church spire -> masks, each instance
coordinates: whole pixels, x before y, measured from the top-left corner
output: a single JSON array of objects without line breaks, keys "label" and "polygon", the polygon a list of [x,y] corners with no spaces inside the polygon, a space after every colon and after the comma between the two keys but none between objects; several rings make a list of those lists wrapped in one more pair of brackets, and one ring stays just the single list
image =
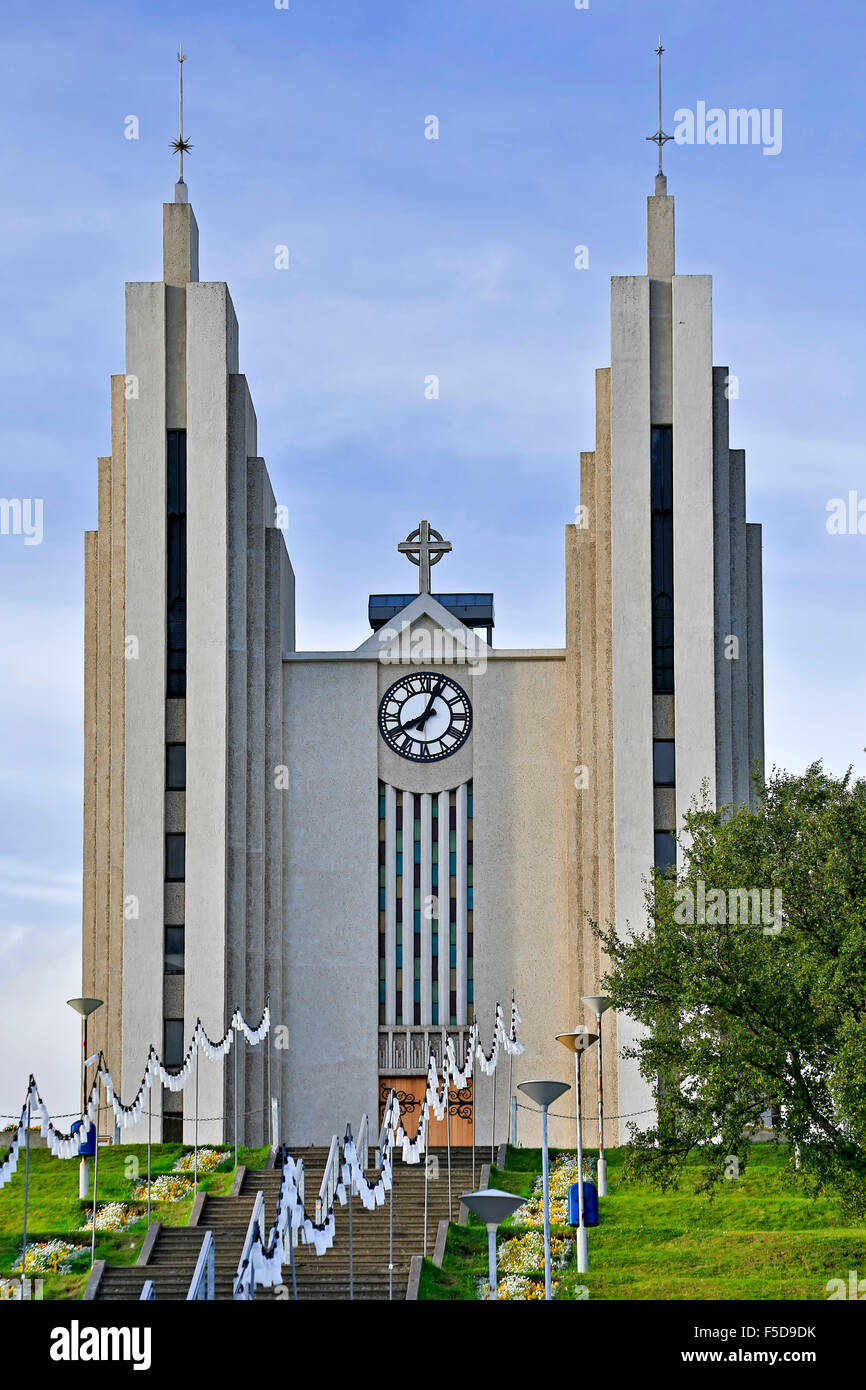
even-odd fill
[{"label": "church spire", "polygon": [[184,181],[183,166],[183,157],[185,152],[189,152],[193,145],[184,137],[183,128],[183,64],[186,60],[186,56],[183,52],[181,42],[177,54],[179,77],[179,136],[171,142],[172,152],[179,155],[179,174],[174,193],[174,201],[183,203],[187,201],[187,187]]},{"label": "church spire", "polygon": [[658,145],[658,170],[655,182],[655,195],[666,195],[666,178],[663,171],[663,145],[674,138],[663,131],[662,105],[662,56],[664,52],[660,35],[659,35],[656,51],[658,58],[658,127],[656,133],[645,138]]},{"label": "church spire", "polygon": [[198,280],[198,230],[194,214],[188,199],[188,191],[183,175],[183,157],[193,146],[183,134],[183,64],[187,59],[180,44],[177,54],[179,81],[179,136],[171,142],[171,149],[179,158],[179,176],[174,188],[174,203],[163,204],[163,280],[169,286],[180,288]]},{"label": "church spire", "polygon": [[645,138],[658,145],[658,171],[655,177],[653,194],[647,198],[647,272],[651,279],[659,281],[670,281],[675,271],[674,220],[674,199],[667,194],[667,181],[663,169],[663,145],[674,138],[663,131],[662,102],[662,55],[665,51],[659,34],[656,51],[658,58],[658,128],[656,133]]}]

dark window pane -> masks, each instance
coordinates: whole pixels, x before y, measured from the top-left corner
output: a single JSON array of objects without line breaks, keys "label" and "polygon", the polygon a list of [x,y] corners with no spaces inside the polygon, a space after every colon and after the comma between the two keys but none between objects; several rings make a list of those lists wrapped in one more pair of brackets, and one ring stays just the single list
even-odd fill
[{"label": "dark window pane", "polygon": [[172,696],[183,696],[186,689],[186,577],[187,555],[186,520],[186,431],[169,431],[167,437],[167,508],[166,527],[167,563],[166,568],[167,600],[167,695]]},{"label": "dark window pane", "polygon": [[673,692],[674,638],[673,570],[673,521],[672,426],[653,426],[651,443],[651,566],[653,690],[659,693]]},{"label": "dark window pane", "polygon": [[171,1068],[178,1068],[182,1065],[184,1058],[184,1019],[164,1019],[163,1056],[163,1064]]},{"label": "dark window pane", "polygon": [[655,740],[653,746],[653,775],[654,785],[658,787],[673,787],[675,783],[675,744],[673,740]]},{"label": "dark window pane", "polygon": [[186,747],[184,743],[167,745],[166,772],[166,785],[168,789],[184,789],[186,785]]},{"label": "dark window pane", "polygon": [[162,1124],[162,1139],[164,1143],[179,1144],[183,1142],[183,1117],[180,1115],[173,1116],[163,1115]]},{"label": "dark window pane", "polygon": [[656,867],[664,871],[676,868],[676,843],[673,831],[657,830],[654,833],[655,855],[654,861]]},{"label": "dark window pane", "polygon": [[185,834],[172,833],[166,835],[165,870],[166,881],[183,881],[185,877]]},{"label": "dark window pane", "polygon": [[182,974],[184,970],[184,962],[185,938],[183,926],[166,926],[165,934],[164,973],[169,974]]}]

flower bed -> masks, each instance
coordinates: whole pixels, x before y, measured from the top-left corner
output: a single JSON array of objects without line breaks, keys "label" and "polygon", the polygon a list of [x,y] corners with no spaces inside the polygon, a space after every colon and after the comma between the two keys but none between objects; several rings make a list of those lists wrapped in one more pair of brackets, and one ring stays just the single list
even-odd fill
[{"label": "flower bed", "polygon": [[[567,1203],[569,1187],[578,1180],[578,1167],[576,1154],[565,1153],[557,1156],[549,1172],[550,1220],[553,1225],[568,1225]],[[534,1181],[532,1195],[523,1206],[516,1211],[512,1219],[514,1224],[536,1228],[543,1228],[543,1178],[539,1175]],[[583,1181],[594,1181],[593,1161],[585,1156],[583,1166]]]},{"label": "flower bed", "polygon": [[[185,1200],[193,1195],[194,1187],[193,1181],[185,1177],[169,1174],[156,1177],[151,1184],[151,1200],[158,1202],[177,1202]],[[133,1201],[147,1201],[147,1183],[146,1181],[133,1189]]]},{"label": "flower bed", "polygon": [[[542,1229],[544,1222],[542,1193],[529,1197],[526,1203],[517,1210],[512,1218],[515,1225],[524,1226],[535,1229]],[[555,1199],[551,1196],[550,1205],[550,1221],[552,1225],[567,1225],[567,1199]]]},{"label": "flower bed", "polygon": [[[544,1247],[543,1232],[534,1229],[521,1236],[512,1238],[500,1244],[498,1252],[498,1267],[504,1274],[533,1275],[544,1269]],[[561,1269],[567,1265],[572,1249],[572,1241],[551,1233],[551,1260],[553,1267]]]},{"label": "flower bed", "polygon": [[[506,1274],[497,1284],[497,1299],[507,1301],[543,1301],[545,1296],[544,1281],[533,1280],[517,1274]],[[490,1293],[489,1282],[479,1279],[477,1287],[477,1299],[488,1300]],[[552,1284],[552,1292],[555,1293],[556,1284],[555,1280]]]},{"label": "flower bed", "polygon": [[[78,1253],[86,1248],[81,1245],[76,1245],[57,1239],[51,1241],[28,1244],[26,1251],[26,1274],[41,1274],[45,1273],[66,1274],[70,1272],[72,1262]],[[13,1269],[13,1273],[21,1273],[21,1259]]]},{"label": "flower bed", "polygon": [[[138,1219],[138,1213],[132,1212],[127,1204],[123,1202],[112,1202],[99,1207],[96,1216],[96,1231],[120,1232]],[[84,1225],[78,1229],[82,1231],[92,1231],[93,1215],[91,1208]]]},{"label": "flower bed", "polygon": [[[215,1171],[230,1161],[232,1154],[211,1148],[198,1148],[197,1167],[199,1173],[207,1173]],[[196,1166],[196,1159],[195,1150],[190,1150],[182,1155],[174,1167],[174,1171],[194,1173]]]}]

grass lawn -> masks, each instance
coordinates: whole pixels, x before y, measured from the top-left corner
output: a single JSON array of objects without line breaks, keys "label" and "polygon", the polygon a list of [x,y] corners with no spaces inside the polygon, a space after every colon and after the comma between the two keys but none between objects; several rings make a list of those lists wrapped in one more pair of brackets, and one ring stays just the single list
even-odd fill
[{"label": "grass lawn", "polygon": [[[90,1265],[90,1232],[81,1230],[91,1202],[78,1200],[78,1160],[56,1160],[45,1147],[31,1150],[28,1213],[28,1244],[58,1238],[83,1247],[68,1275],[43,1275],[44,1299],[79,1299],[87,1282]],[[133,1186],[146,1181],[147,1145],[102,1146],[99,1151],[98,1206],[114,1201],[126,1201],[140,1215],[134,1224],[122,1232],[97,1232],[95,1256],[117,1264],[135,1263],[146,1231],[146,1203],[131,1201]],[[0,1277],[8,1279],[21,1256],[24,1195],[24,1156],[22,1151],[16,1176],[0,1193]],[[190,1197],[177,1203],[152,1202],[152,1218],[167,1225],[187,1225],[194,1200]],[[152,1178],[171,1172],[188,1145],[158,1144],[152,1145]],[[233,1148],[227,1146],[228,1167],[199,1178],[199,1189],[220,1195],[228,1193],[234,1176]],[[264,1167],[268,1150],[239,1148],[239,1163],[252,1167]]]},{"label": "grass lawn", "polygon": [[[622,1153],[608,1151],[608,1197],[601,1200],[602,1225],[589,1231],[589,1274],[577,1276],[572,1256],[570,1267],[558,1274],[557,1298],[586,1297],[578,1290],[582,1285],[595,1300],[826,1300],[828,1279],[847,1278],[850,1268],[866,1273],[866,1228],[846,1226],[838,1203],[829,1198],[807,1199],[791,1171],[786,1150],[757,1144],[741,1177],[725,1183],[713,1198],[694,1193],[697,1165],[687,1173],[678,1190],[663,1194],[648,1185],[625,1185],[622,1180]],[[425,1261],[419,1297],[425,1299],[475,1299],[476,1281],[487,1273],[486,1229],[471,1216],[468,1228],[451,1227],[442,1270]],[[505,1171],[491,1170],[490,1186],[528,1195],[541,1168],[540,1150],[509,1149]],[[500,1228],[499,1242],[525,1232],[511,1221]],[[571,1235],[570,1227],[552,1227],[561,1234]]]}]

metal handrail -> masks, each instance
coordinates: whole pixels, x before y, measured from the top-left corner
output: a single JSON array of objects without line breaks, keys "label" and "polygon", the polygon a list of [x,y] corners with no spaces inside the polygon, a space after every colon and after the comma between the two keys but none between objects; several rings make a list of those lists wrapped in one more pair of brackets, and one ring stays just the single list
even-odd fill
[{"label": "metal handrail", "polygon": [[322,1226],[327,1214],[331,1210],[339,1179],[339,1160],[340,1146],[338,1136],[334,1135],[331,1141],[328,1157],[319,1192],[316,1202],[315,1226]]},{"label": "metal handrail", "polygon": [[187,1301],[214,1301],[215,1266],[215,1250],[213,1234],[209,1229],[205,1233],[187,1295]]},{"label": "metal handrail", "polygon": [[386,1121],[390,1112],[391,1106],[391,1102],[394,1092],[393,1087],[390,1092],[386,1103],[380,1128],[377,1139],[376,1152],[376,1165],[377,1169],[381,1169],[382,1165],[382,1157],[386,1147]]},{"label": "metal handrail", "polygon": [[359,1127],[358,1136],[355,1145],[356,1152],[361,1169],[365,1172],[369,1164],[369,1118],[367,1113],[363,1113]]},{"label": "metal handrail", "polygon": [[250,1264],[250,1255],[256,1239],[262,1240],[261,1234],[265,1219],[264,1200],[263,1192],[259,1190],[256,1195],[233,1287],[233,1300],[250,1300],[254,1297],[255,1283],[254,1274]]},{"label": "metal handrail", "polygon": [[155,1292],[153,1284],[151,1280],[147,1279],[143,1285],[139,1301],[155,1301]]}]

